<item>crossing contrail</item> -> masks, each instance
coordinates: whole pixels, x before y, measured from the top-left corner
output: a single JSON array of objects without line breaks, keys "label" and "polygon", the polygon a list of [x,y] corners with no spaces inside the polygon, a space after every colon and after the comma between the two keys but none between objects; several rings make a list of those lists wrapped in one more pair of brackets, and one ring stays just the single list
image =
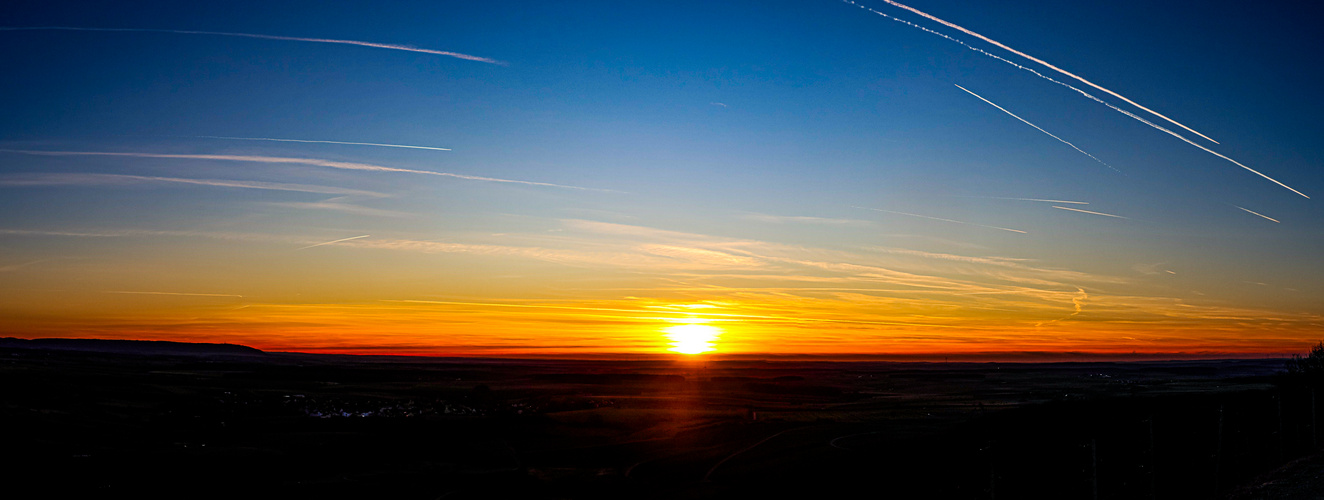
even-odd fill
[{"label": "crossing contrail", "polygon": [[303,247],[296,249],[296,251],[320,246],[333,244],[341,242],[365,238],[369,237],[371,235],[362,235],[358,236],[339,239],[315,244]]},{"label": "crossing contrail", "polygon": [[[1206,152],[1232,163],[1299,195],[1308,198],[1309,196],[1239,162],[1219,153],[1209,149],[1173,131],[1152,122],[1131,112],[1120,108],[1074,86],[1045,75],[1034,69],[1017,63],[969,44],[963,41],[920,25],[887,14],[857,3],[851,0],[842,1],[886,18],[943,38],[963,46],[968,49],[1031,73],[1043,79],[1067,88],[1080,94],[1111,109],[1179,139]],[[1213,142],[1217,142],[1192,130],[1192,132]]]},{"label": "crossing contrail", "polygon": [[404,45],[348,40],[296,37],[242,33],[183,30],[136,28],[95,28],[77,27],[48,26],[44,27],[0,27],[0,31],[83,31],[106,32],[138,32],[184,34],[207,35],[251,38],[262,39],[350,45],[439,55],[492,64],[503,65],[507,63],[493,59],[454,52],[420,48]]},{"label": "crossing contrail", "polygon": [[351,145],[417,149],[443,151],[452,151],[448,148],[407,145],[355,142],[351,142],[320,140],[310,140],[267,138],[233,137],[217,136],[193,136],[197,138],[232,140],[261,141],[283,142],[312,143]]},{"label": "crossing contrail", "polygon": [[1276,219],[1272,218],[1251,210],[1239,206],[1233,205],[1234,207],[1249,213],[1280,224],[1280,221]]},{"label": "crossing contrail", "polygon": [[1058,206],[1051,207],[1053,208],[1096,215],[1109,217],[1130,220],[1130,218],[1122,216],[1098,212],[1078,209]]},{"label": "crossing contrail", "polygon": [[959,85],[954,85],[962,90],[997,108],[1005,113],[1069,146],[1081,153],[1093,159],[1097,162],[1121,174],[1122,172],[1069,142],[1041,128],[975,93]]},{"label": "crossing contrail", "polygon": [[876,211],[881,212],[908,216],[946,222],[981,227],[1025,234],[1029,234],[1025,231],[1001,227],[985,225],[954,220],[901,212],[873,208],[854,206],[853,208]]},{"label": "crossing contrail", "polygon": [[[955,24],[944,20],[903,4],[890,0],[881,0],[886,3],[908,11],[980,39],[986,42],[1041,65],[1119,99],[1138,108],[1161,118],[1190,132],[1215,143],[1218,142],[1168,117],[1141,105],[1123,96],[1089,81],[1081,77],[1042,60],[1021,52],[999,42]],[[859,5],[849,0],[842,0],[848,3]]]}]

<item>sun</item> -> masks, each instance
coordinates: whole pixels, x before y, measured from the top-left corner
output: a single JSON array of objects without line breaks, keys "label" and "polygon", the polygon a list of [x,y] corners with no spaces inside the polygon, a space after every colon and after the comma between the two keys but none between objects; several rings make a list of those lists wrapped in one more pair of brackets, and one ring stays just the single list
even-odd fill
[{"label": "sun", "polygon": [[666,327],[664,330],[668,339],[672,341],[672,346],[669,350],[675,352],[692,355],[715,351],[714,343],[720,335],[722,330],[718,327],[701,324],[682,324]]}]

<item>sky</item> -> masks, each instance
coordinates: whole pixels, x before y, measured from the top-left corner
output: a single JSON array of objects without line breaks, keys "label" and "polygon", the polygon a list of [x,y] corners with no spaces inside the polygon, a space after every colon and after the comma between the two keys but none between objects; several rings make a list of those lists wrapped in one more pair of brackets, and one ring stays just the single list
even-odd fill
[{"label": "sky", "polygon": [[0,335],[227,342],[280,351],[499,357],[705,355],[918,359],[1105,359],[1261,356],[1303,352],[1324,337],[1324,172],[1324,102],[1317,97],[1324,37],[1312,24],[1324,7],[1300,2],[1104,2],[881,0],[731,1],[716,2],[351,2],[111,3],[17,2],[0,17]]}]

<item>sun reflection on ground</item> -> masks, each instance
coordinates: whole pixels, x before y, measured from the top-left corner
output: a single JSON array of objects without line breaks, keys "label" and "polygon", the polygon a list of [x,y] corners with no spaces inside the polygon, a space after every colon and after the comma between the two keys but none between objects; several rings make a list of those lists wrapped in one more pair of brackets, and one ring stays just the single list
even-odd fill
[{"label": "sun reflection on ground", "polygon": [[714,343],[722,332],[720,328],[713,326],[701,324],[681,324],[664,328],[667,338],[671,340],[672,344],[670,351],[686,354],[698,354],[715,351]]}]

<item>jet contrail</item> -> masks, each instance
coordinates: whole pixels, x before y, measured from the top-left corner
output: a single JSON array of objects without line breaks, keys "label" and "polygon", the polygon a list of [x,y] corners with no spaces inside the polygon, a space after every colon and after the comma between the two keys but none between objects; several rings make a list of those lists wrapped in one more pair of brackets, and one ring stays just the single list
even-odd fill
[{"label": "jet contrail", "polygon": [[1183,136],[1143,118],[1131,112],[1120,108],[1080,89],[1071,85],[1047,76],[1032,68],[1027,67],[969,44],[963,41],[917,24],[894,17],[850,0],[842,0],[845,2],[889,19],[946,39],[961,45],[971,50],[1031,73],[1043,79],[1075,91],[1083,96],[1158,130],[1166,133],[1202,150],[1232,163],[1293,192],[1304,197],[1310,197],[1270,177],[1226,156],[1209,149]]},{"label": "jet contrail", "polygon": [[1249,213],[1280,224],[1280,221],[1276,219],[1269,217],[1259,213],[1239,206],[1233,205],[1234,207]]},{"label": "jet contrail", "polygon": [[268,138],[235,137],[215,136],[193,136],[197,138],[233,140],[262,141],[284,142],[315,143],[371,146],[397,148],[422,149],[426,150],[447,151],[452,151],[448,148],[420,146],[356,142],[350,142],[319,140],[307,140]]},{"label": "jet contrail", "polygon": [[1053,206],[1052,208],[1078,212],[1097,215],[1116,218],[1130,220],[1130,218],[1111,214],[1078,209],[1058,206]]},{"label": "jet contrail", "polygon": [[889,213],[934,220],[973,226],[1019,233],[1024,234],[1029,234],[1025,231],[1001,227],[978,224],[927,216],[909,213],[886,210],[866,207],[852,206],[854,208]]},{"label": "jet contrail", "polygon": [[185,34],[208,35],[252,38],[274,40],[338,44],[351,45],[447,56],[467,60],[507,66],[507,63],[489,58],[448,51],[442,51],[415,47],[404,45],[348,40],[296,37],[269,35],[241,33],[162,29],[130,28],[96,28],[51,26],[53,27],[0,27],[0,31],[85,31],[108,32],[139,32]]},{"label": "jet contrail", "polygon": [[125,294],[160,295],[179,296],[193,296],[216,297],[238,297],[242,299],[243,295],[229,294],[192,293],[166,292],[144,291],[107,291],[104,293]]},{"label": "jet contrail", "polygon": [[1089,299],[1088,294],[1082,289],[1084,288],[1077,287],[1079,294],[1080,295],[1072,297],[1072,302],[1075,310],[1067,316],[1053,320],[1036,324],[1035,327],[1040,327],[1047,324],[1055,323],[1069,319],[1082,313],[1085,301]]},{"label": "jet contrail", "polygon": [[955,195],[958,197],[987,199],[1001,200],[1022,201],[1057,203],[1085,205],[1089,204],[1088,202],[1072,201],[1063,200],[1041,199],[1020,198],[1006,197],[976,196],[971,195],[967,196],[959,195]]},{"label": "jet contrail", "polygon": [[368,237],[371,235],[362,235],[358,236],[339,239],[315,244],[303,247],[296,249],[296,251],[320,246],[333,244],[341,242],[359,239]]},{"label": "jet contrail", "polygon": [[[1072,78],[1130,104],[1140,109],[1150,113],[1214,143],[1218,142],[1168,117],[1141,105],[1123,96],[1089,81],[1079,76],[1057,67],[1047,62],[1016,50],[1008,46],[965,28],[892,0],[881,0],[886,3],[906,10],[926,18],[980,39],[986,42],[1044,66],[1059,73]],[[848,0],[843,0],[853,4]]]},{"label": "jet contrail", "polygon": [[962,90],[997,108],[1005,113],[1069,146],[1081,153],[1093,159],[1097,162],[1121,174],[1122,172],[1087,152],[1053,134],[1022,118],[994,103],[971,91],[959,85],[953,84]]},{"label": "jet contrail", "polygon": [[613,190],[573,186],[539,182],[474,176],[450,173],[407,169],[367,164],[304,158],[255,156],[139,153],[58,151],[12,150],[0,149],[0,153],[10,153],[49,156],[114,156],[150,158],[193,159],[263,163],[294,164],[352,170],[406,173],[447,177],[478,181],[518,184],[600,192],[618,192]]}]

